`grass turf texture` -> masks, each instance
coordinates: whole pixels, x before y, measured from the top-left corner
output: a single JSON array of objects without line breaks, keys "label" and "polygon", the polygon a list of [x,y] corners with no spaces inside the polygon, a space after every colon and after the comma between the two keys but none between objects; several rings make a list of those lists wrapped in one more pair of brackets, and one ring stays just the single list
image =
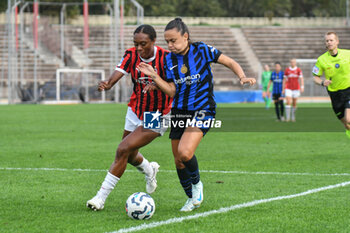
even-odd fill
[{"label": "grass turf texture", "polygon": [[[181,216],[185,216],[255,200],[298,193],[311,189],[339,183],[350,180],[350,176],[277,175],[201,173],[205,193],[205,200],[201,208],[191,213],[180,213],[179,211],[186,199],[175,172],[168,134],[157,139],[141,151],[150,161],[158,161],[162,170],[172,170],[168,172],[160,172],[158,176],[158,190],[152,195],[156,204],[156,213],[150,221],[138,221],[130,219],[125,213],[124,207],[127,197],[134,192],[145,190],[145,178],[130,166],[107,201],[104,210],[100,212],[89,211],[85,206],[86,201],[95,195],[107,172],[102,171],[60,171],[0,170],[0,232],[106,232]],[[24,105],[0,106],[0,168],[73,168],[107,170],[114,157],[114,153],[122,135],[126,110],[126,105],[107,104],[103,105],[78,105],[60,106]],[[196,153],[201,170],[254,171],[298,172],[315,173],[349,173],[350,169],[348,146],[349,142],[343,131],[333,132],[209,132],[198,148]],[[350,232],[349,206],[350,198],[350,186],[348,186],[287,200],[282,200],[211,216],[158,227],[140,232]],[[220,105],[221,108],[256,107],[260,105]],[[329,107],[329,105],[303,105],[307,107]],[[339,124],[331,112],[327,117]],[[273,121],[274,112],[260,109],[271,115]]]}]

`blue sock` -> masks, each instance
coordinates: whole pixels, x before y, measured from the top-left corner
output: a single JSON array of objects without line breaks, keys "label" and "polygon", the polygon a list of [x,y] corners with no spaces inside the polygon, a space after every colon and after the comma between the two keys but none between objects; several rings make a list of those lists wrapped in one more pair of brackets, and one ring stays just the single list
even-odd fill
[{"label": "blue sock", "polygon": [[192,182],[192,184],[196,184],[198,183],[200,179],[198,163],[195,155],[193,155],[193,156],[189,161],[185,162],[183,162],[187,169],[188,169]]},{"label": "blue sock", "polygon": [[190,175],[188,170],[186,169],[188,168],[183,168],[185,169],[177,169],[177,173],[180,180],[180,182],[186,194],[189,198],[192,198],[192,183]]}]

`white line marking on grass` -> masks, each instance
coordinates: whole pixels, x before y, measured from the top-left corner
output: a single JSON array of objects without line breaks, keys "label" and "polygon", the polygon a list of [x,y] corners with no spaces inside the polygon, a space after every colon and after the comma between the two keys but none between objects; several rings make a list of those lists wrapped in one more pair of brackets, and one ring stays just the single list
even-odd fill
[{"label": "white line marking on grass", "polygon": [[247,171],[229,171],[211,170],[200,170],[200,172],[209,173],[215,173],[234,174],[241,174],[260,175],[291,175],[310,176],[350,176],[350,173],[335,173],[331,174],[321,173],[303,173],[285,172],[277,172],[259,171],[255,172]]},{"label": "white line marking on grass", "polygon": [[[350,176],[350,173],[335,173],[331,174],[323,173],[304,173],[282,172],[271,172],[259,171],[255,172],[249,171],[232,171],[212,170],[200,170],[201,173],[212,173],[233,174],[237,174],[258,175],[277,175],[298,176]],[[68,171],[89,172],[106,172],[109,170],[99,169],[82,169],[78,168],[74,169],[62,168],[22,168],[0,167],[0,170],[17,170],[38,171]],[[174,170],[158,170],[161,172],[173,173],[177,171]],[[126,172],[139,172],[136,170],[126,170]]]},{"label": "white line marking on grass", "polygon": [[78,169],[80,168],[75,169],[59,168],[14,168],[4,167],[0,167],[0,170],[20,170],[37,171],[74,171],[91,172],[106,172],[109,170],[95,169]]},{"label": "white line marking on grass", "polygon": [[288,199],[292,199],[298,197],[304,196],[323,191],[333,189],[350,185],[350,181],[346,182],[340,183],[339,184],[331,185],[314,189],[308,190],[304,192],[290,195],[273,197],[274,198],[262,199],[253,201],[221,208],[220,209],[208,211],[196,214],[183,217],[177,217],[162,221],[155,222],[149,223],[145,223],[138,226],[127,228],[123,228],[118,230],[110,233],[122,233],[133,232],[153,228],[165,225],[182,222],[182,221],[195,219],[209,216],[215,214],[220,214],[235,210],[254,206],[275,201],[283,200]]}]

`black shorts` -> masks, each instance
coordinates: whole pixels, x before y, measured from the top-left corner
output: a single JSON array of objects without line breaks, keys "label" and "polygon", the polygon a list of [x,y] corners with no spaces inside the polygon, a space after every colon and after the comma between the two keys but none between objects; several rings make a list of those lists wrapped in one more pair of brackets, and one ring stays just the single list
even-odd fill
[{"label": "black shorts", "polygon": [[278,99],[282,96],[281,93],[277,93],[279,94],[274,94],[272,95],[272,99],[276,101],[276,100],[280,100]]},{"label": "black shorts", "polygon": [[[205,110],[191,111],[175,109],[173,108],[171,111],[171,129],[169,137],[171,139],[181,139],[182,136],[184,132],[187,127],[192,127],[194,126],[190,124],[188,125],[186,124],[191,121],[194,119],[198,121],[205,121],[210,120],[208,121],[215,119],[215,109],[211,110]],[[197,127],[202,131],[203,135],[203,136],[209,131],[210,127],[205,127],[204,125],[201,127]]]},{"label": "black shorts", "polygon": [[339,119],[343,118],[345,114],[345,110],[346,108],[350,108],[350,88],[346,88],[348,89],[341,90],[334,92],[328,91],[329,95],[331,99],[333,110],[338,118]]}]

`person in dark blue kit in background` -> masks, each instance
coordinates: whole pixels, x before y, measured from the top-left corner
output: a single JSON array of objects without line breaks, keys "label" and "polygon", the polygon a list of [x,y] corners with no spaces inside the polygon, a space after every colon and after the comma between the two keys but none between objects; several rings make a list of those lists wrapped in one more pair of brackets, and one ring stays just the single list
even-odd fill
[{"label": "person in dark blue kit in background", "polygon": [[[172,122],[188,121],[194,119],[202,122],[209,119],[214,119],[216,111],[216,104],[213,91],[213,76],[210,65],[211,62],[216,62],[224,65],[233,71],[238,77],[242,85],[245,83],[252,85],[256,83],[255,79],[246,77],[240,65],[232,59],[224,55],[217,49],[202,42],[191,43],[189,31],[186,25],[180,18],[176,18],[168,23],[165,29],[164,36],[170,51],[166,58],[166,77],[168,82],[161,79],[152,66],[142,62],[138,67],[142,72],[151,77],[158,87],[165,93],[174,98],[172,108]],[[176,127],[172,124],[170,135],[175,162],[178,175],[181,184],[188,198],[185,204],[180,211],[190,211],[199,207],[203,200],[203,185],[200,179],[198,164],[197,159],[194,153],[204,135],[208,132],[209,127],[193,126],[189,126],[181,127],[178,123]]]},{"label": "person in dark blue kit in background", "polygon": [[275,65],[275,71],[272,72],[270,81],[269,82],[267,89],[268,93],[271,85],[273,83],[272,97],[274,101],[275,105],[275,109],[277,118],[277,121],[284,121],[284,107],[282,91],[283,91],[283,82],[284,72],[282,71],[280,62],[276,62]]}]

